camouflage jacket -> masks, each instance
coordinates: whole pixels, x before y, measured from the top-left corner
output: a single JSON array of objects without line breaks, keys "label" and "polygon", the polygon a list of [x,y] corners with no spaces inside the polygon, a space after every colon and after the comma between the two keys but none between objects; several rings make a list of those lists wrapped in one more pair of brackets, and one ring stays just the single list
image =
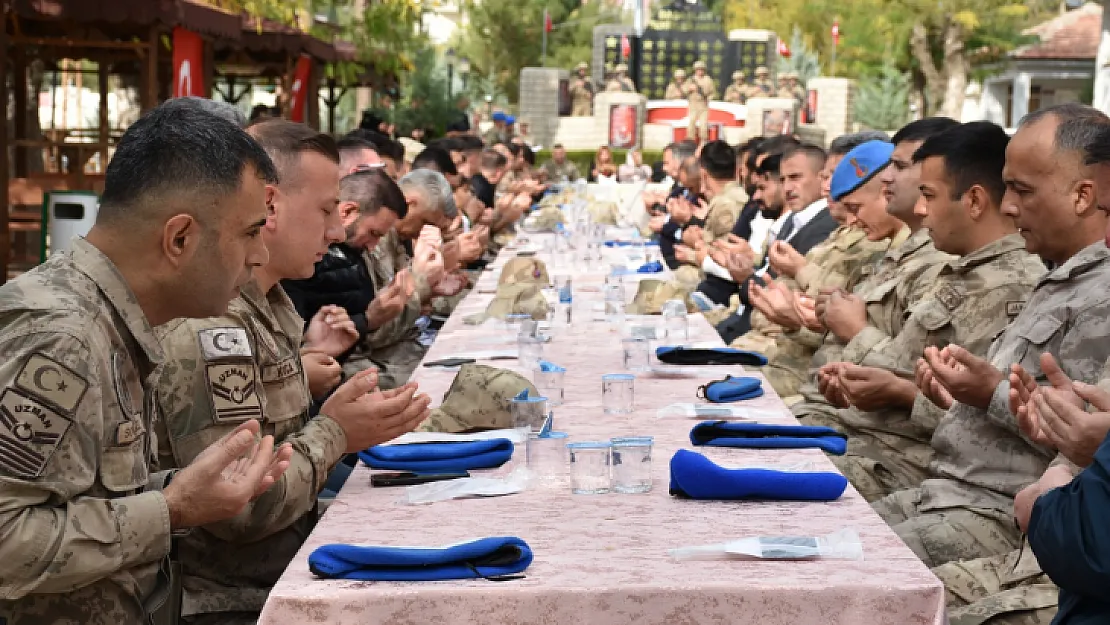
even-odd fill
[{"label": "camouflage jacket", "polygon": [[717,239],[726,238],[732,231],[740,214],[748,200],[747,192],[736,182],[728,184],[710,201],[703,231],[703,239],[707,245]]},{"label": "camouflage jacket", "polygon": [[46,263],[0,287],[0,388],[0,497],[5,503],[0,518],[4,539],[0,544],[0,622],[16,625],[73,622],[97,625],[138,624],[144,617],[143,599],[156,589],[160,561],[170,553],[171,533],[169,510],[160,491],[166,474],[152,472],[156,447],[150,398],[143,382],[163,358],[162,350],[132,291],[109,259],[90,243],[77,238],[71,252],[54,254]]},{"label": "camouflage jacket", "polygon": [[[1085,248],[1039,281],[1016,319],[991,345],[987,358],[1000,371],[1007,372],[1012,364],[1018,363],[1040,380],[1044,377],[1038,364],[1041,353],[1051,353],[1070,378],[1092,384],[1098,383],[1110,352],[1109,334],[1110,306],[1110,252],[1104,242],[1100,241]],[[931,442],[937,457],[930,469],[939,478],[923,482],[922,510],[960,506],[973,506],[1009,511],[1017,492],[1040,477],[1056,454],[1029,442],[1020,432],[1008,404],[1009,384],[1006,378],[996,387],[988,409],[981,409],[956,402],[941,418]]]},{"label": "camouflage jacket", "polygon": [[292,444],[294,452],[290,467],[277,484],[252,503],[234,519],[192,530],[181,542],[179,553],[183,571],[182,615],[260,610],[271,586],[277,581],[314,524],[316,499],[330,470],[345,451],[346,439],[341,427],[326,416],[309,417],[310,394],[299,352],[304,324],[280,285],[264,294],[254,281],[243,287],[241,295],[230,303],[227,314],[218,318],[173,321],[157,329],[167,358],[155,385],[164,434],[160,454],[164,466],[186,467],[203,449],[248,419],[261,419],[264,433]]},{"label": "camouflage jacket", "polygon": [[580,172],[575,164],[571,160],[566,160],[561,166],[553,160],[549,160],[541,166],[541,170],[546,174],[548,180],[554,182],[558,182],[564,179],[572,182],[581,178]]},{"label": "camouflage jacket", "polygon": [[[1001,238],[964,257],[946,263],[927,294],[909,309],[907,319],[898,335],[872,348],[867,360],[870,365],[897,373],[912,380],[915,363],[927,346],[961,345],[976,355],[984,355],[992,342],[1018,314],[1037,281],[1045,273],[1043,263],[1025,250],[1025,243],[1020,235],[1015,234]],[[933,453],[928,443],[943,412],[919,394],[912,409],[893,409],[871,412],[851,408],[839,411],[839,419],[856,443],[872,444],[892,451],[896,462],[909,463],[917,473],[927,471]]]},{"label": "camouflage jacket", "polygon": [[[886,241],[870,242],[863,231],[857,228],[841,227],[832,233],[827,241],[816,246],[806,255],[808,263],[798,272],[793,281],[798,291],[815,299],[821,288],[829,287],[853,288],[852,279],[858,279],[861,267],[881,257],[889,246],[897,247],[908,237],[909,231],[905,228],[890,244]],[[815,352],[822,343],[822,335],[804,327],[797,330],[778,334],[775,340],[775,359],[761,371],[780,396],[785,397],[796,395]]]},{"label": "camouflage jacket", "polygon": [[[866,357],[874,346],[900,333],[906,317],[905,312],[927,292],[936,276],[952,256],[938,251],[933,245],[927,230],[921,229],[911,235],[900,245],[887,252],[878,265],[864,267],[861,273],[861,280],[853,292],[866,303],[868,325],[846,344],[829,331],[812,359],[806,382],[800,390],[807,403],[812,402],[825,407],[830,406],[818,389],[815,378],[816,370],[828,362],[845,361],[867,366]],[[807,407],[804,403],[794,407],[795,415],[802,416]]]}]

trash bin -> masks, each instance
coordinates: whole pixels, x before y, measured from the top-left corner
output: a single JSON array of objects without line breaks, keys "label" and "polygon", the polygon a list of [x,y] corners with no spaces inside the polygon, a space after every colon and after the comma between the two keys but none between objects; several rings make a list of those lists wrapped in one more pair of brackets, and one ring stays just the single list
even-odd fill
[{"label": "trash bin", "polygon": [[43,230],[42,261],[46,261],[48,246],[51,253],[69,250],[74,237],[86,235],[95,222],[99,206],[99,197],[93,191],[54,191],[45,193],[43,202],[44,223],[47,227]]}]

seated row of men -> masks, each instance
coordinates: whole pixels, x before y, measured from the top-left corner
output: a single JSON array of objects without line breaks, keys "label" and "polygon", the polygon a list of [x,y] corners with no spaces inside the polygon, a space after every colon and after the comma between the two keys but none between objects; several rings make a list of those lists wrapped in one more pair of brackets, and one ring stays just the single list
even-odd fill
[{"label": "seated row of men", "polygon": [[912,122],[889,139],[868,134],[839,137],[828,151],[784,137],[749,143],[737,153],[722,143],[669,146],[668,163],[680,183],[652,223],[680,281],[717,321],[718,332],[732,345],[764,352],[771,360],[762,373],[803,424],[830,426],[848,435],[848,453],[830,458],[908,546],[946,583],[952,623],[1046,623],[1057,613],[1056,582],[1061,586],[1057,623],[1104,622],[1110,615],[1102,593],[1110,551],[1100,517],[1110,506],[1110,490],[1097,452],[1110,455],[1110,395],[1091,385],[1110,387],[1110,344],[1104,321],[1110,310],[1110,218],[1110,117],[1085,105],[1069,104],[1038,111],[1024,119],[1012,139],[996,124],[933,118]]},{"label": "seated row of men", "polygon": [[[343,456],[395,438],[428,422],[430,399],[407,381],[429,340],[434,315],[447,315],[471,282],[466,268],[478,267],[542,189],[522,165],[500,195],[493,193],[524,148],[501,145],[490,149],[461,136],[407,159],[397,143],[375,133],[359,130],[337,141],[300,124],[269,118],[246,127],[233,111],[210,102],[183,97],[163,104],[127,129],[108,168],[100,210],[90,234],[34,270],[0,287],[0,344],[7,358],[0,365],[0,480],[0,622],[14,625],[49,623],[253,623],[272,587],[317,521],[318,496],[341,469]],[[168,572],[181,567],[179,596]]]}]

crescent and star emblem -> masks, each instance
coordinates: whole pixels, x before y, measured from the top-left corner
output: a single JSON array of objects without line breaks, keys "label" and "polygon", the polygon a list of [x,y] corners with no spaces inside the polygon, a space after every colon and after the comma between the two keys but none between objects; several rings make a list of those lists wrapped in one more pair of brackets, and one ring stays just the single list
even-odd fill
[{"label": "crescent and star emblem", "polygon": [[58,391],[63,392],[68,389],[60,370],[53,366],[48,365],[39,368],[33,375],[33,380],[34,384],[44,391]]},{"label": "crescent and star emblem", "polygon": [[228,333],[224,332],[219,332],[213,335],[212,342],[214,347],[221,351],[229,352],[239,345],[240,341],[238,337],[234,337],[228,338]]},{"label": "crescent and star emblem", "polygon": [[20,422],[11,429],[14,436],[21,441],[26,442],[30,441],[33,437],[34,433],[33,430],[29,424]]}]

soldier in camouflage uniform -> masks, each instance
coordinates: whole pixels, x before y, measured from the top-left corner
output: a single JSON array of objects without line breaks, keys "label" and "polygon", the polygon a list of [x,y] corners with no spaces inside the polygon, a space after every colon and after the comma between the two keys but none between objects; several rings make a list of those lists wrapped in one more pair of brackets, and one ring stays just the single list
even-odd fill
[{"label": "soldier in camouflage uniform", "polygon": [[[1013,323],[994,341],[984,361],[958,346],[951,346],[942,353],[926,352],[927,362],[919,363],[919,378],[936,384],[922,382],[923,391],[938,407],[950,406],[937,426],[931,442],[937,458],[929,468],[933,476],[918,488],[899,491],[872,504],[909,547],[928,565],[1000,555],[1019,547],[1020,534],[1012,519],[1014,495],[1043,474],[1055,454],[1022,436],[1010,407],[1009,383],[1004,372],[1017,363],[1035,379],[1041,377],[1040,355],[1051,353],[1069,378],[1095,384],[1110,353],[1105,323],[1110,309],[1110,298],[1104,286],[1110,278],[1110,253],[1104,241],[1108,215],[1097,209],[1092,167],[1086,165],[1087,137],[1110,122],[1104,114],[1079,104],[1040,110],[1025,119],[1006,151],[1007,187],[1021,192],[1007,194],[1004,205],[1025,238],[1028,249],[1058,266],[1040,280]],[[941,359],[949,355],[962,366],[957,369]],[[1090,193],[1072,191],[1084,185]]]},{"label": "soldier in camouflage uniform", "polygon": [[730,103],[741,104],[745,103],[748,95],[747,86],[745,81],[746,77],[743,71],[733,71],[731,78],[733,82],[727,87],[724,95],[723,100]]},{"label": "soldier in camouflage uniform", "polygon": [[[808,380],[798,391],[805,400],[792,406],[793,414],[806,424],[835,426],[838,408],[828,401],[822,391],[825,380],[818,377],[819,367],[831,362],[845,362],[865,366],[872,349],[900,333],[910,309],[927,293],[935,277],[952,257],[937,250],[913,210],[920,196],[917,186],[917,169],[912,167],[912,155],[928,135],[937,133],[956,123],[924,120],[909,124],[900,134],[908,138],[896,136],[899,140],[890,156],[890,163],[877,173],[850,152],[838,167],[837,172],[864,176],[868,182],[839,197],[849,213],[853,213],[872,241],[895,238],[905,224],[913,233],[903,244],[887,253],[879,267],[865,268],[864,276],[852,294],[830,296],[822,321],[829,332],[811,362]],[[883,188],[891,188],[893,195],[888,202],[883,195]],[[832,197],[838,199],[837,184],[834,177]]]},{"label": "soldier in camouflage uniform", "polygon": [[[917,205],[938,249],[963,256],[945,265],[927,295],[908,310],[909,316],[898,335],[873,347],[867,358],[868,366],[840,372],[838,383],[851,406],[837,413],[838,428],[850,435],[848,453],[832,460],[868,501],[874,501],[894,491],[917,486],[927,475],[932,452],[929,441],[942,412],[924,397],[907,375],[926,346],[958,344],[976,354],[985,353],[990,343],[1016,315],[1036,281],[1045,272],[1041,261],[1024,250],[1024,242],[1015,232],[1010,218],[1002,214],[999,205],[1004,187],[1001,174],[1008,138],[1002,129],[986,121],[955,128],[928,140],[913,157],[921,166],[921,184],[925,201]],[[857,403],[854,389],[874,384],[869,396]],[[967,217],[966,205],[978,208],[975,218]],[[955,172],[974,172],[957,178]],[[973,162],[963,155],[974,153]],[[970,249],[984,241],[990,241],[976,249]]]},{"label": "soldier in camouflage uniform", "polygon": [[568,160],[565,147],[561,144],[555,144],[552,149],[552,158],[541,166],[541,171],[546,175],[546,179],[550,182],[556,183],[561,182],[573,182],[578,180],[582,177],[577,167],[573,162]]},{"label": "soldier in camouflage uniform", "polygon": [[779,98],[784,98],[793,99],[795,95],[789,85],[789,78],[792,74],[789,72],[785,72],[778,75],[777,80],[777,88],[774,95]]},{"label": "soldier in camouflage uniform", "polygon": [[350,380],[327,400],[316,417],[309,416],[310,394],[301,352],[320,352],[336,357],[356,339],[330,317],[346,317],[341,309],[322,309],[310,325],[302,348],[303,323],[278,281],[312,275],[314,262],[331,244],[344,239],[338,204],[339,156],[331,139],[300,124],[274,118],[249,129],[279,165],[280,182],[272,206],[272,223],[264,232],[271,257],[220,318],[175,321],[158,328],[167,359],[154,384],[165,435],[160,441],[160,458],[164,466],[186,466],[208,445],[247,419],[262,419],[266,433],[293,446],[292,464],[279,486],[256,500],[235,521],[196,529],[183,539],[179,550],[183,574],[182,618],[184,623],[254,623],[268,593],[316,522],[315,501],[331,469],[343,455],[383,442],[413,429],[427,417],[428,397],[414,397],[415,387],[387,397],[373,390],[373,373]]},{"label": "soldier in camouflage uniform", "polygon": [[769,71],[765,66],[759,66],[755,72],[755,79],[752,85],[754,88],[749,98],[754,97],[773,97],[775,89],[773,84],[769,77]]},{"label": "soldier in camouflage uniform", "polygon": [[613,74],[608,81],[605,90],[608,92],[617,92],[636,93],[635,85],[627,75],[628,69],[627,65],[622,63],[617,65],[614,70]]},{"label": "soldier in camouflage uniform", "polygon": [[437,295],[444,269],[441,251],[415,244],[424,226],[431,226],[446,231],[457,214],[449,184],[441,174],[428,170],[415,170],[398,183],[409,202],[408,214],[396,224],[369,255],[367,263],[376,293],[386,287],[402,272],[409,292],[408,300],[402,313],[391,322],[357,345],[343,366],[346,376],[371,367],[378,368],[379,384],[382,388],[394,388],[405,383],[426,352],[426,347],[417,341],[421,331],[415,324],[425,306]]},{"label": "soldier in camouflage uniform", "polygon": [[[275,453],[268,437],[253,454],[259,422],[251,420],[220,441],[202,460],[179,472],[157,471],[153,396],[144,381],[160,364],[164,355],[151,327],[177,314],[199,317],[220,311],[267,253],[256,232],[265,221],[265,184],[277,180],[273,165],[263,150],[234,124],[207,112],[185,98],[170,101],[142,117],[125,132],[107,169],[103,199],[96,222],[86,238],[0,288],[0,345],[5,356],[0,371],[0,493],[5,503],[0,523],[5,539],[0,545],[0,622],[16,625],[77,622],[94,625],[136,625],[149,622],[176,623],[175,599],[165,574],[174,536],[187,528],[231,518],[282,474],[291,452],[284,446]],[[245,453],[252,463],[248,472],[232,468]]]},{"label": "soldier in camouflage uniform", "polygon": [[687,78],[686,72],[682,69],[676,69],[673,74],[673,80],[667,86],[665,92],[665,99],[674,100],[685,99],[685,93],[684,89]]},{"label": "soldier in camouflage uniform", "polygon": [[592,115],[594,88],[591,80],[588,74],[588,65],[584,62],[577,64],[576,71],[576,75],[572,80],[569,87],[569,94],[572,99],[572,116],[588,116]]},{"label": "soldier in camouflage uniform", "polygon": [[706,74],[707,65],[702,61],[694,62],[694,75],[686,81],[683,89],[688,101],[688,112],[689,124],[687,130],[687,136],[699,142],[707,140],[708,136],[708,110],[709,102],[717,99],[717,88],[714,80]]}]

